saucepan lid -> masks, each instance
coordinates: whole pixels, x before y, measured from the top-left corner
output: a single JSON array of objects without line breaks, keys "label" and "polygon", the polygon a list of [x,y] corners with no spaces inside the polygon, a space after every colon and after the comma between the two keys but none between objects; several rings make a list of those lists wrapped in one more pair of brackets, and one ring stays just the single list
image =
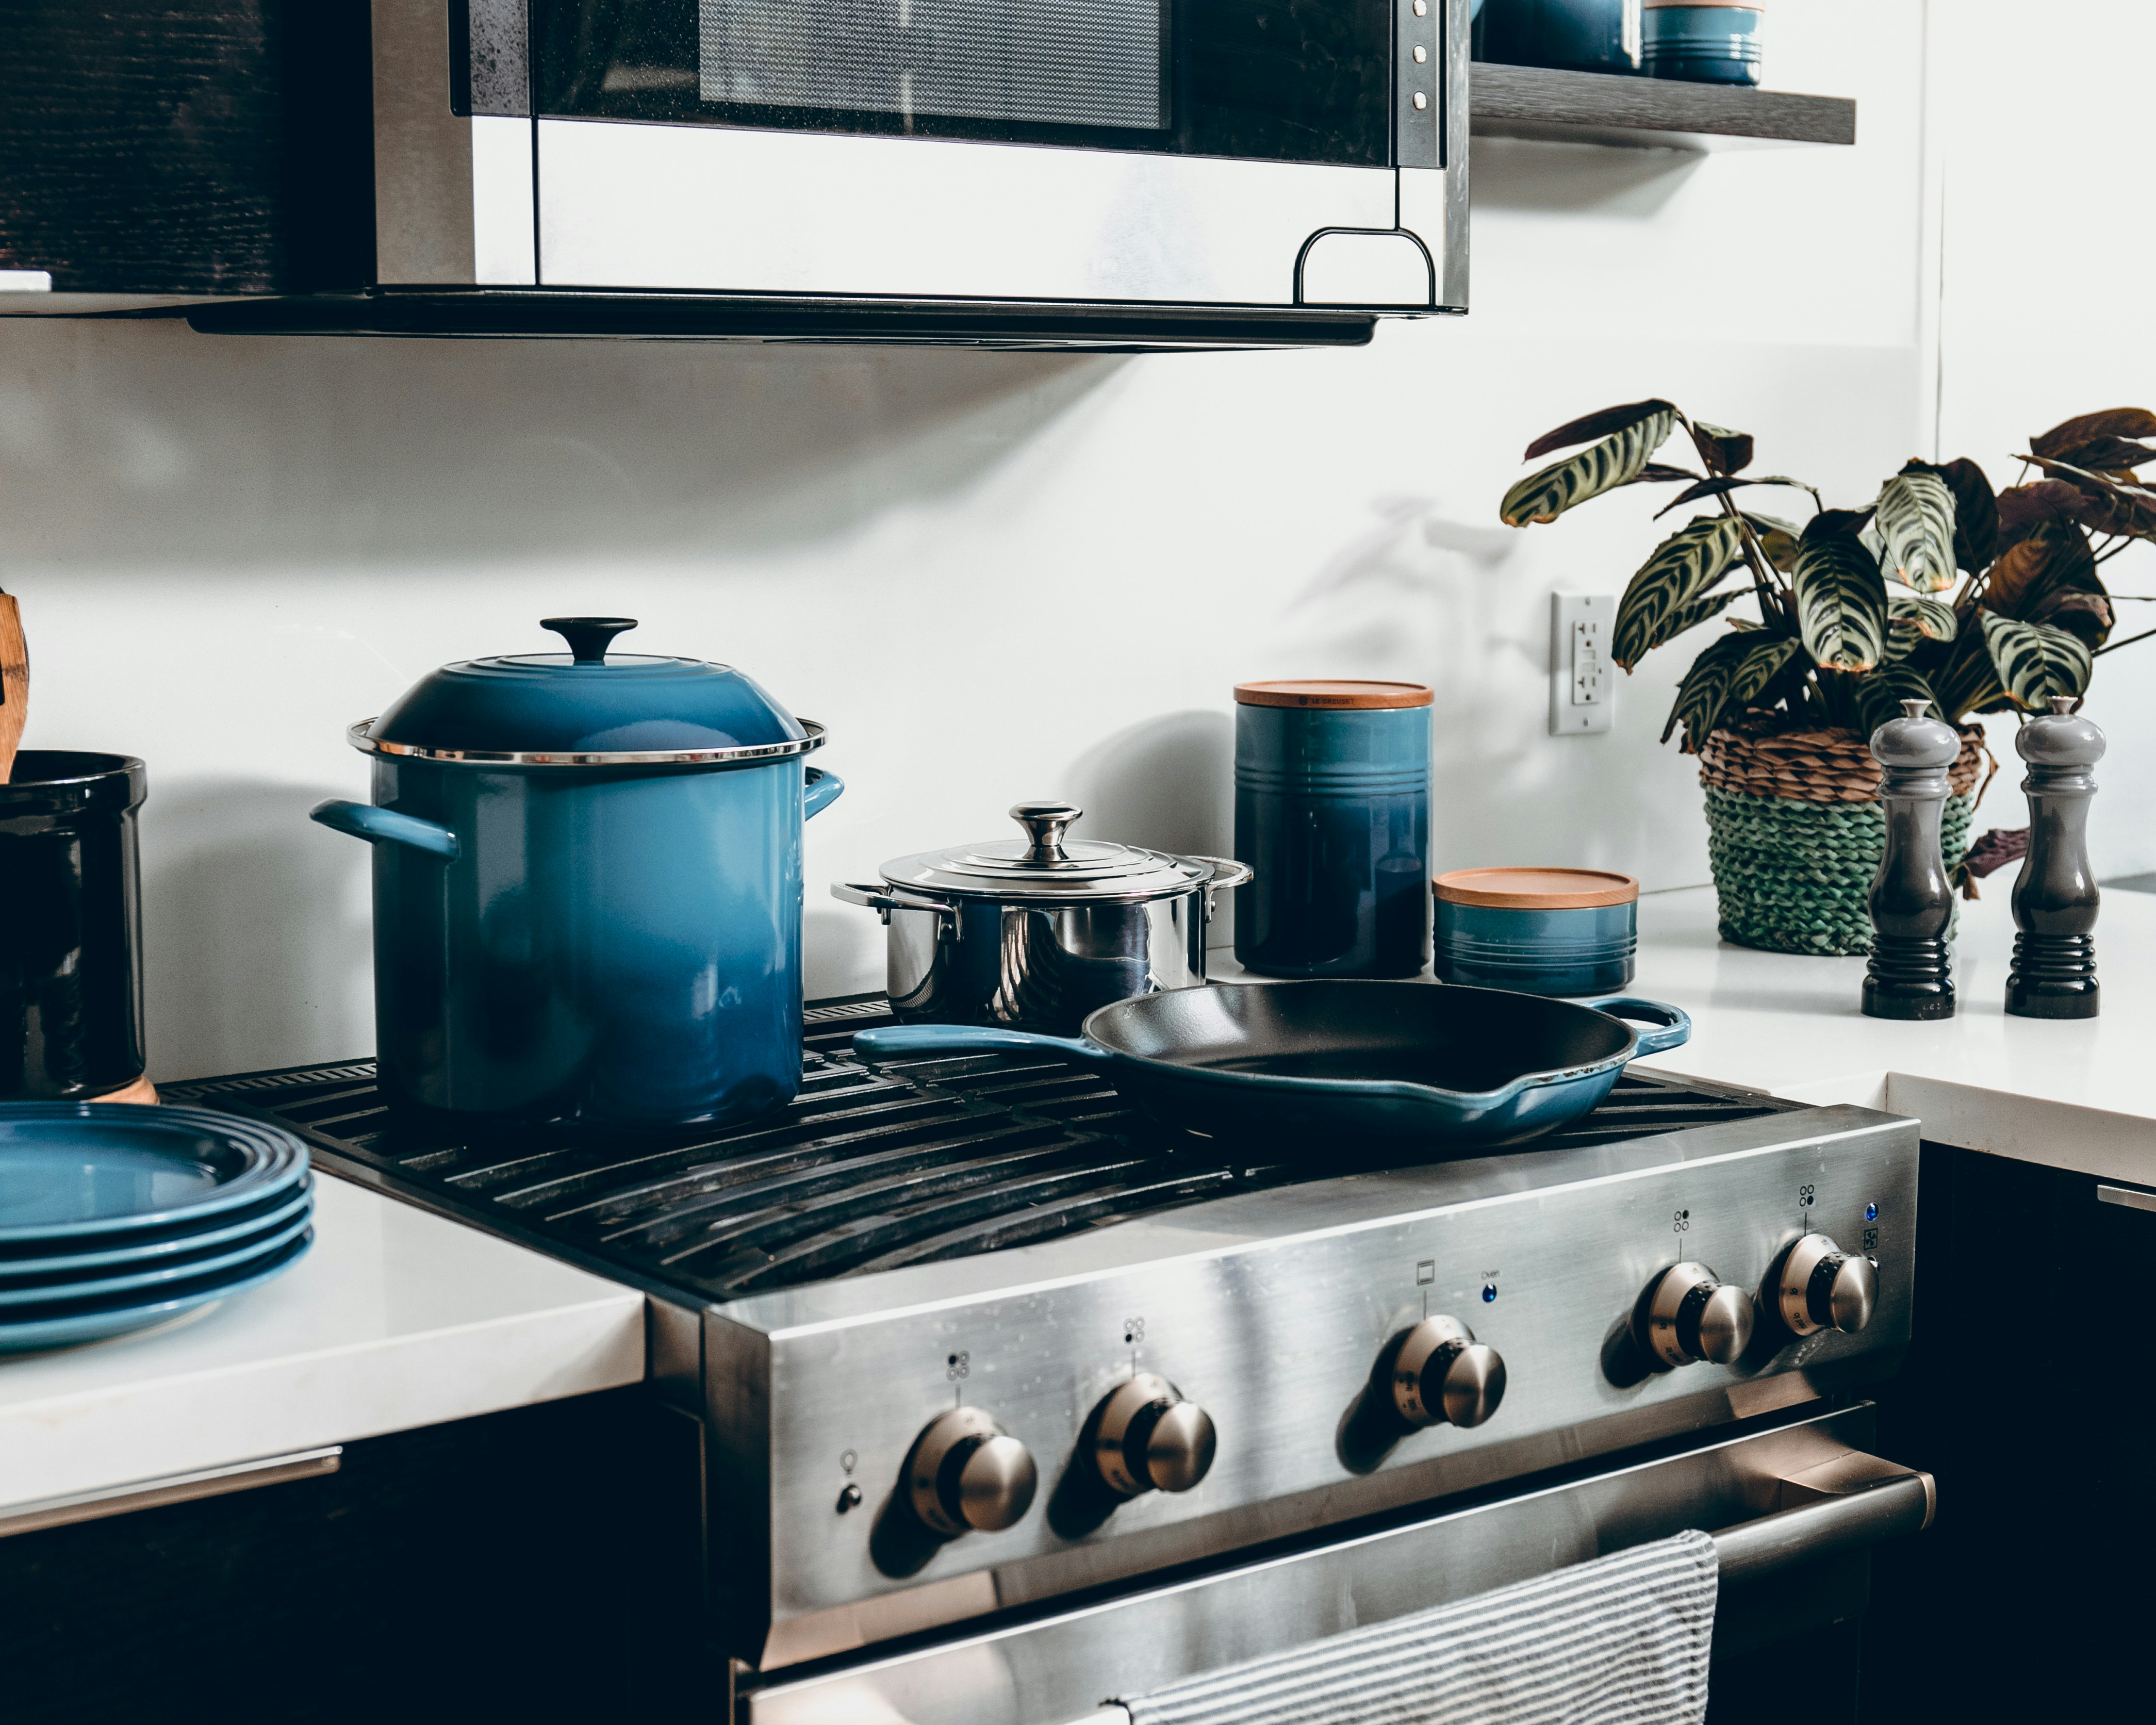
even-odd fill
[{"label": "saucepan lid", "polygon": [[1208,858],[1183,856],[1114,843],[1069,839],[1066,829],[1082,817],[1082,809],[1065,801],[1045,800],[1017,803],[1009,812],[1025,836],[962,845],[898,859],[883,865],[882,875],[891,885],[944,896],[1065,904],[1132,902],[1186,893],[1205,884],[1228,865]]},{"label": "saucepan lid", "polygon": [[584,766],[735,763],[804,754],[822,744],[823,727],[793,717],[751,677],[731,666],[687,658],[611,653],[612,638],[638,625],[626,618],[580,617],[543,619],[542,626],[563,636],[570,651],[500,655],[450,664],[424,678],[382,715],[351,727],[352,744],[371,753],[485,765]]}]

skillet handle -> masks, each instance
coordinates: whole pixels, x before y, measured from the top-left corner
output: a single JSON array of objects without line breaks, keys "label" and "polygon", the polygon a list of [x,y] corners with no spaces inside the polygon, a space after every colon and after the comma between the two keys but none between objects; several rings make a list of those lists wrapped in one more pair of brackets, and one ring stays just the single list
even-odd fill
[{"label": "skillet handle", "polygon": [[1578,1004],[1620,1019],[1643,1021],[1659,1028],[1639,1031],[1635,1056],[1656,1054],[1682,1045],[1689,1040],[1691,1025],[1688,1014],[1676,1007],[1641,998],[1620,995],[1582,1000]]},{"label": "skillet handle", "polygon": [[909,1055],[973,1054],[1014,1050],[1040,1050],[1097,1063],[1111,1059],[1106,1050],[1087,1040],[982,1026],[932,1024],[911,1024],[872,1029],[856,1033],[851,1045],[854,1054],[865,1059],[875,1060]]}]

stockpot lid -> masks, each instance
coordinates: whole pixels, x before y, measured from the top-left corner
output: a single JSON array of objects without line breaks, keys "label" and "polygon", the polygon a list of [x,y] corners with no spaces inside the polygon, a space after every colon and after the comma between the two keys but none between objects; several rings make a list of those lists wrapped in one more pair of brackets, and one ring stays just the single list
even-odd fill
[{"label": "stockpot lid", "polygon": [[1212,879],[1218,866],[1212,859],[1182,856],[1116,843],[1069,839],[1065,831],[1084,812],[1068,802],[1045,800],[1017,803],[1009,811],[1025,836],[963,845],[898,859],[883,865],[881,875],[892,886],[938,896],[1002,901],[1033,900],[1046,904],[1129,903],[1188,893]]},{"label": "stockpot lid", "polygon": [[450,664],[425,677],[378,717],[351,727],[353,744],[372,753],[485,765],[595,766],[732,763],[803,755],[823,742],[822,726],[793,717],[749,676],[729,666],[686,658],[608,653],[613,637],[638,625],[634,619],[593,617],[542,619],[568,643],[569,652],[500,655]]}]

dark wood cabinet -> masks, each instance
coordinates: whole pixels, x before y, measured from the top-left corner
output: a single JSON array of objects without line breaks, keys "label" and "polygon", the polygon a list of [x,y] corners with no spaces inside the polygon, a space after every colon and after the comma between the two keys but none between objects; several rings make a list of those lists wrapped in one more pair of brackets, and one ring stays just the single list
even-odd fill
[{"label": "dark wood cabinet", "polygon": [[632,1389],[350,1444],[338,1473],[0,1539],[0,1625],[5,1625],[0,1714],[13,1725],[166,1722],[572,1721],[723,1717],[726,1672],[694,1655],[701,1567],[694,1423]]}]

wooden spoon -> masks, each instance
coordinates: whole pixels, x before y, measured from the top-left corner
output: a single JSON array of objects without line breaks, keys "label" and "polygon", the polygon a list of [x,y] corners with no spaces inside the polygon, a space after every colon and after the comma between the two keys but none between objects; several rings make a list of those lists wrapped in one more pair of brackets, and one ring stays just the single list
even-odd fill
[{"label": "wooden spoon", "polygon": [[0,784],[9,783],[27,714],[28,694],[28,667],[26,644],[15,598],[0,591]]}]

